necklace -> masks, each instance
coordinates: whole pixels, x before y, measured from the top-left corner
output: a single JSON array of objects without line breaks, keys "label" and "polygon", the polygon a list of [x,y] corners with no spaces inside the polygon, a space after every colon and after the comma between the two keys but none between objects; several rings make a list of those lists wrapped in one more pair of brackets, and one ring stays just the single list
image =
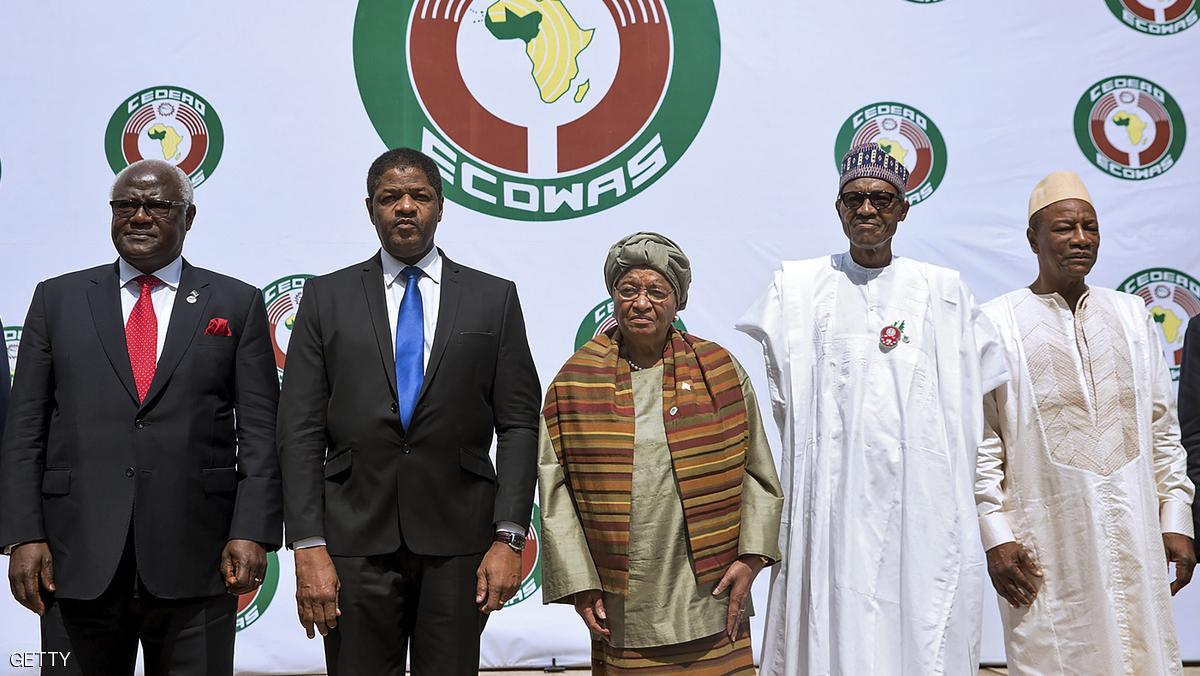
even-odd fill
[{"label": "necklace", "polygon": [[627,358],[626,360],[630,367],[632,371],[636,372],[645,370],[645,368],[638,365],[633,361]]}]

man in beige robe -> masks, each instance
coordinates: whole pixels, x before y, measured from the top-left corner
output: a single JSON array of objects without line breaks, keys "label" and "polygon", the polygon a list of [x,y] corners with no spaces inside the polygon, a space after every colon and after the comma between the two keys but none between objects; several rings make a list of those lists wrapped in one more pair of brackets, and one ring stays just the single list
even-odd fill
[{"label": "man in beige robe", "polygon": [[[1039,276],[1031,286],[1004,295],[982,307],[1000,334],[1012,380],[985,397],[986,436],[978,457],[976,493],[981,533],[993,583],[999,595],[1010,674],[1182,674],[1169,597],[1189,582],[1194,564],[1190,510],[1194,489],[1188,478],[1169,375],[1154,323],[1140,297],[1085,284],[1099,248],[1099,227],[1089,194],[1076,174],[1058,171],[1040,182],[1030,198],[1028,240],[1039,262]],[[1169,581],[1166,561],[1175,562],[1175,581]]]}]

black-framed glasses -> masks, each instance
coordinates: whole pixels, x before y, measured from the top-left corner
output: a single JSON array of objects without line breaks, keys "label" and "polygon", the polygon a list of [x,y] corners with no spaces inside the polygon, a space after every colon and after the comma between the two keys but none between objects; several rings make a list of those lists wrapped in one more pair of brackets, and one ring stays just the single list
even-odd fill
[{"label": "black-framed glasses", "polygon": [[895,193],[884,191],[861,192],[853,191],[848,191],[840,194],[839,199],[848,209],[857,209],[861,207],[865,201],[869,200],[876,210],[882,210],[887,209],[894,205],[898,200],[899,196]]},{"label": "black-framed glasses", "polygon": [[154,217],[163,218],[168,217],[174,207],[186,206],[188,202],[184,201],[150,200],[145,201],[123,199],[119,200],[111,200],[110,205],[115,216],[126,218],[134,216],[139,210],[144,209],[146,213]]},{"label": "black-framed glasses", "polygon": [[634,301],[643,294],[653,303],[660,303],[664,302],[671,296],[672,290],[667,290],[657,287],[652,287],[644,288],[631,285],[623,285],[616,288],[617,297],[621,300],[627,302]]}]

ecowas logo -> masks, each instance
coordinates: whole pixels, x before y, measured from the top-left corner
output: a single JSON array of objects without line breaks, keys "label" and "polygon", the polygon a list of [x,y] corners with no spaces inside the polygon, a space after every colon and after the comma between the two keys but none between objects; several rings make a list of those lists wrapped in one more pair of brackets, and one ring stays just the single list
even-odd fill
[{"label": "ecowas logo", "polygon": [[280,575],[278,556],[275,552],[268,552],[267,557],[267,563],[263,581],[256,590],[239,596],[236,617],[236,631],[240,631],[246,628],[262,617],[272,600],[276,592]]},{"label": "ecowas logo", "polygon": [[1132,275],[1120,285],[1119,290],[1141,296],[1144,300],[1152,317],[1158,325],[1173,380],[1178,380],[1182,360],[1185,331],[1190,318],[1200,315],[1200,281],[1185,273],[1167,268],[1151,268]]},{"label": "ecowas logo", "polygon": [[1186,127],[1184,115],[1175,100],[1163,88],[1148,80],[1132,76],[1115,76],[1097,82],[1086,91],[1077,104],[1074,119],[1076,139],[1083,153],[1102,170],[1115,177],[1130,180],[1142,180],[1155,177],[1170,169],[1180,159],[1186,140]]},{"label": "ecowas logo", "polygon": [[1128,26],[1140,32],[1153,35],[1170,35],[1183,31],[1198,22],[1197,0],[1106,0],[1109,9]]},{"label": "ecowas logo", "polygon": [[[609,297],[596,305],[584,318],[577,331],[574,349],[577,351],[593,338],[617,325],[617,319],[615,313],[615,302]],[[677,317],[673,323],[674,327],[680,331],[687,331],[681,318]]]},{"label": "ecowas logo", "polygon": [[877,102],[859,109],[842,125],[835,142],[835,166],[840,167],[841,159],[852,146],[875,142],[910,171],[905,195],[912,205],[928,199],[938,188],[946,173],[947,153],[945,141],[938,127],[921,111],[905,104],[893,102]]},{"label": "ecowas logo", "polygon": [[23,326],[7,326],[3,328],[4,340],[6,349],[8,366],[10,373],[10,377],[15,374],[19,345],[23,330]]},{"label": "ecowas logo", "polygon": [[170,86],[156,86],[133,94],[120,105],[109,120],[105,136],[105,151],[110,166],[115,174],[134,162],[144,159],[160,159],[172,163],[190,176],[193,186],[198,186],[211,176],[221,157],[224,140],[222,123],[210,104],[200,96],[186,89]]},{"label": "ecowas logo", "polygon": [[521,581],[514,595],[502,607],[509,607],[517,604],[529,598],[542,587],[542,576],[540,563],[540,507],[535,503],[533,507],[530,524],[525,547],[521,554]]},{"label": "ecowas logo", "polygon": [[485,214],[519,220],[563,220],[603,211],[632,198],[665,174],[696,138],[713,100],[720,64],[719,28],[712,0],[360,0],[354,28],[354,62],[361,98],[376,130],[388,147],[416,146],[435,159],[442,171],[446,195],[456,203]]},{"label": "ecowas logo", "polygon": [[282,382],[287,350],[302,295],[304,285],[313,275],[302,274],[289,276],[273,281],[263,289],[263,294],[280,384]]}]

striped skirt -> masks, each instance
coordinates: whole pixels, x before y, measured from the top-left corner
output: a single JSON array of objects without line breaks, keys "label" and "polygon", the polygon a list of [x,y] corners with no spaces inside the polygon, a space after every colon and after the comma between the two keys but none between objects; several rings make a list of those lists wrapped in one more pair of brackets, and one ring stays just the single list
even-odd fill
[{"label": "striped skirt", "polygon": [[614,648],[601,641],[592,641],[592,674],[603,676],[666,674],[686,673],[690,676],[717,676],[738,675],[753,676],[755,672],[748,623],[744,623],[736,641],[731,641],[724,631],[715,635],[679,644],[645,648]]}]

